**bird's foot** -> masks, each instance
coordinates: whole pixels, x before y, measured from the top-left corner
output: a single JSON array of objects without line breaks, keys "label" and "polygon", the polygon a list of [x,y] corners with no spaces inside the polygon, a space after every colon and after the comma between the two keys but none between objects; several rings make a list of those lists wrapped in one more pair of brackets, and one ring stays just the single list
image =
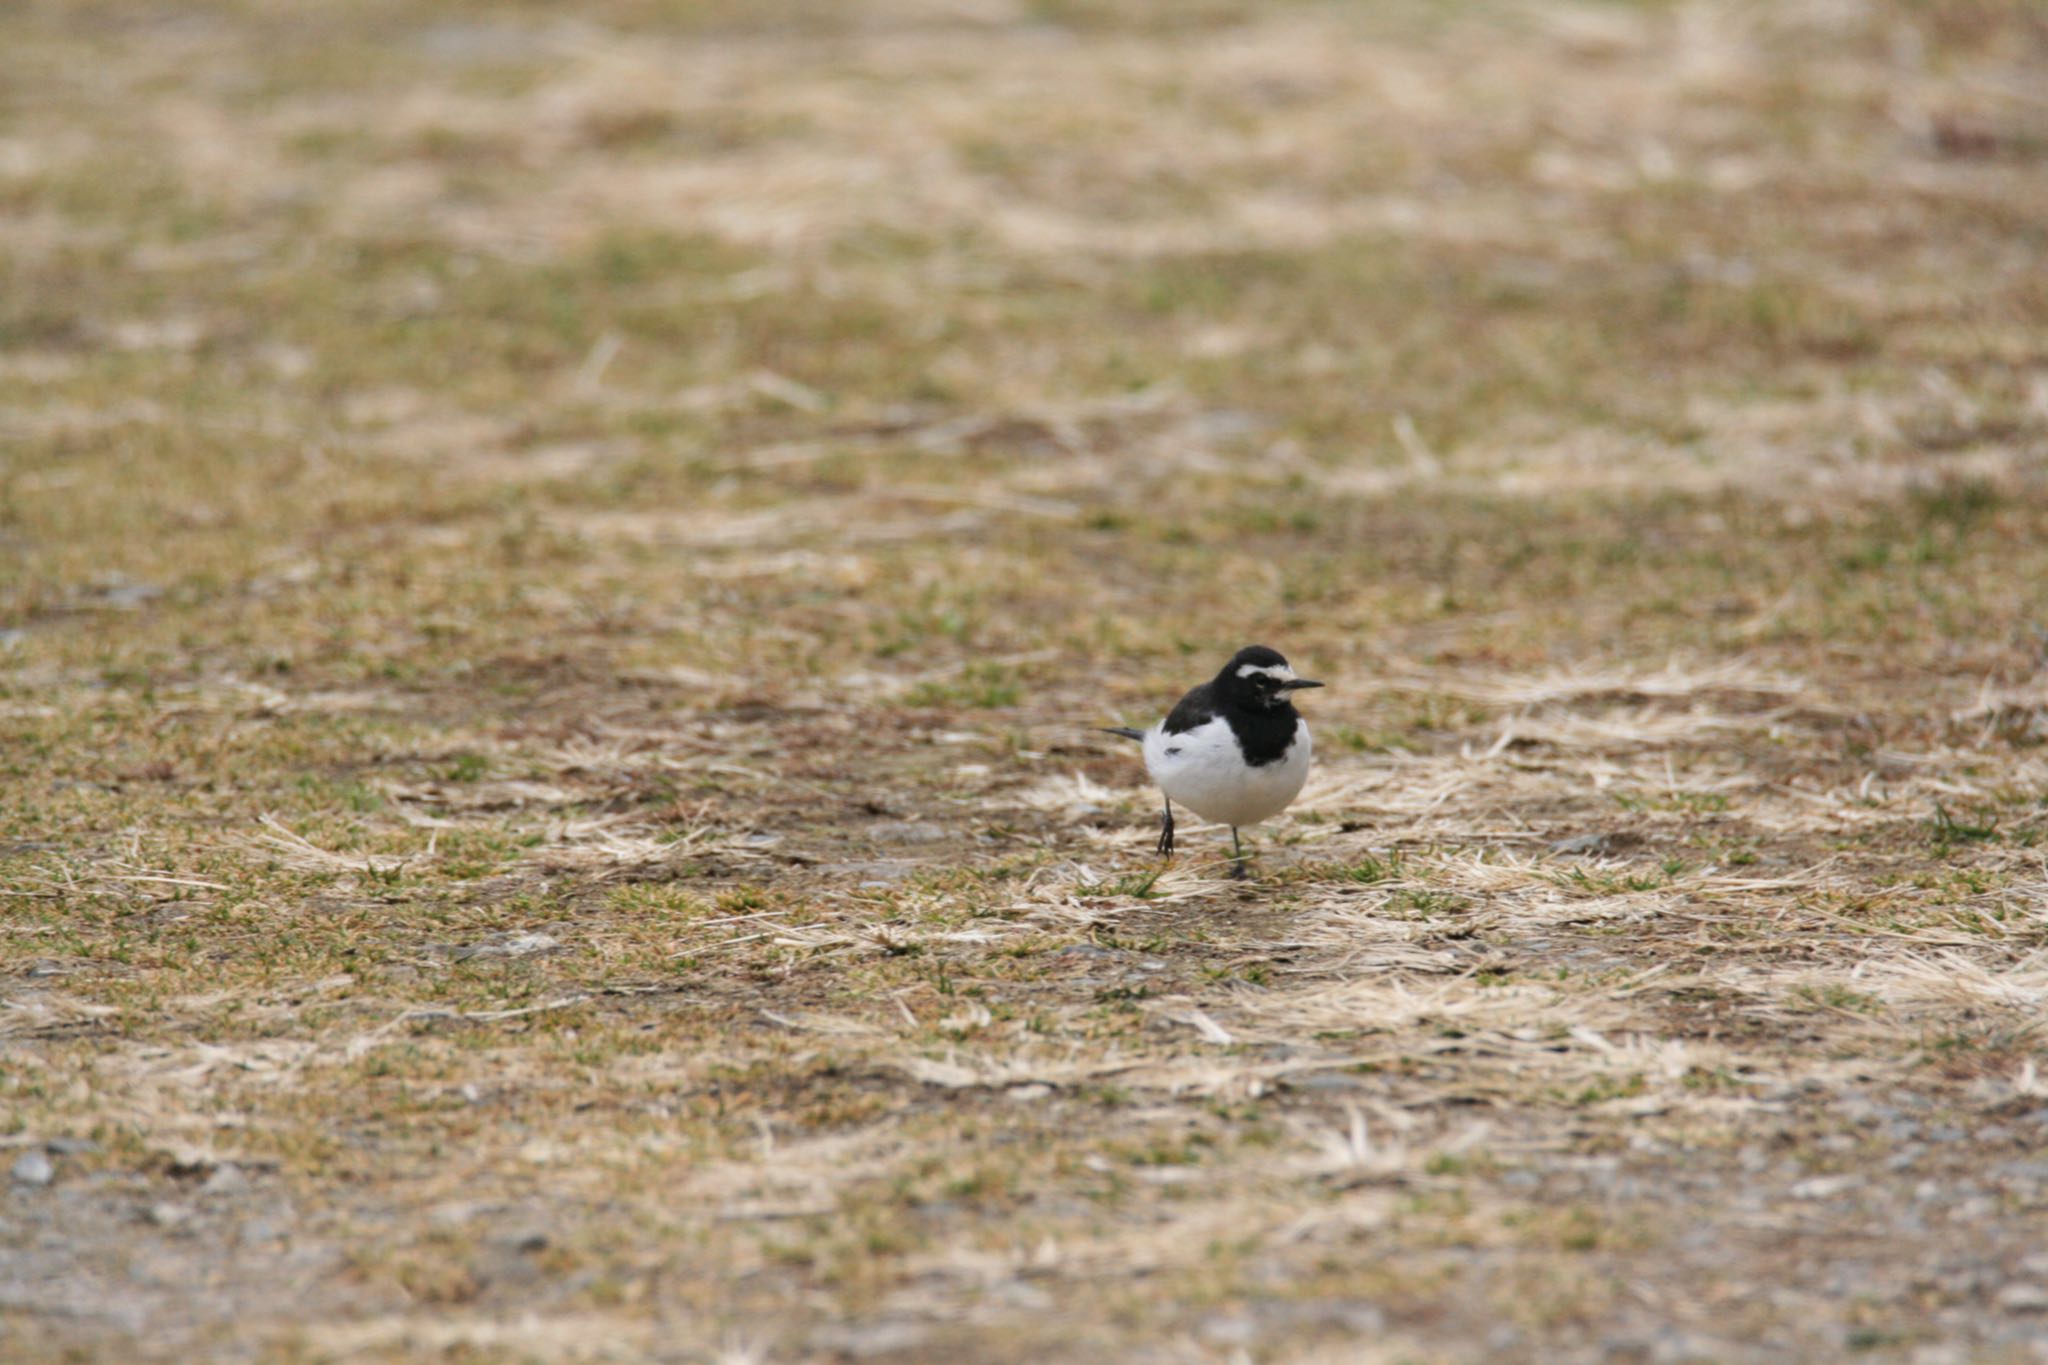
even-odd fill
[{"label": "bird's foot", "polygon": [[1160,856],[1170,857],[1175,849],[1175,825],[1170,811],[1163,816],[1161,833],[1157,845],[1157,851]]},{"label": "bird's foot", "polygon": [[1248,861],[1242,857],[1232,859],[1231,870],[1228,877],[1233,880],[1246,880],[1249,876]]}]

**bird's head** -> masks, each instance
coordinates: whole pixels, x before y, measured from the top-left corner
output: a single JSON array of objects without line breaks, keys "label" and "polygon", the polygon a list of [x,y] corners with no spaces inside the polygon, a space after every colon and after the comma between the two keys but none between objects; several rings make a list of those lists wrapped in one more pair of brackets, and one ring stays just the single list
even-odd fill
[{"label": "bird's head", "polygon": [[1238,651],[1217,675],[1213,686],[1220,697],[1237,705],[1250,708],[1275,708],[1286,704],[1298,690],[1322,687],[1323,683],[1299,678],[1285,658],[1275,650],[1262,646],[1250,646]]}]

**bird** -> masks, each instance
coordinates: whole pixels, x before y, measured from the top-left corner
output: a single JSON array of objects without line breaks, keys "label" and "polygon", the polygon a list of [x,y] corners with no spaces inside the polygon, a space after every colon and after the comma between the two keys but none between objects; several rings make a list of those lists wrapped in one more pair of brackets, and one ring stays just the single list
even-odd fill
[{"label": "bird", "polygon": [[1282,812],[1300,792],[1310,768],[1312,745],[1309,729],[1292,702],[1295,693],[1325,684],[1299,677],[1279,651],[1255,644],[1238,650],[1213,678],[1190,689],[1161,721],[1146,731],[1125,727],[1098,727],[1104,732],[1141,742],[1147,770],[1164,795],[1164,809],[1157,853],[1169,857],[1175,848],[1175,801],[1208,820],[1231,826],[1233,841],[1232,877],[1247,876],[1240,831]]}]

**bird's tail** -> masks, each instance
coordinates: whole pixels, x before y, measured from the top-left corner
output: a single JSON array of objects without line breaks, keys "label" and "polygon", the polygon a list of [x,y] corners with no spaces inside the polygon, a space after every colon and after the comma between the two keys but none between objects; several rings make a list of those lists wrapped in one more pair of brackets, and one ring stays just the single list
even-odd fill
[{"label": "bird's tail", "polygon": [[1127,727],[1098,727],[1100,732],[1115,735],[1142,742],[1144,738],[1144,731]]}]

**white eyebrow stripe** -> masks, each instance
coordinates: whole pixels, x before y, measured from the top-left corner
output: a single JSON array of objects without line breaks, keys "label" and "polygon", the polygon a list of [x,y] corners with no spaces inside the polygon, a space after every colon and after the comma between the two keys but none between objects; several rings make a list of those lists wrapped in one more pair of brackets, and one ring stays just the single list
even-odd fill
[{"label": "white eyebrow stripe", "polygon": [[1278,681],[1293,681],[1297,676],[1290,666],[1284,665],[1273,666],[1243,665],[1236,670],[1236,675],[1241,678],[1247,678],[1255,674],[1268,676]]}]

